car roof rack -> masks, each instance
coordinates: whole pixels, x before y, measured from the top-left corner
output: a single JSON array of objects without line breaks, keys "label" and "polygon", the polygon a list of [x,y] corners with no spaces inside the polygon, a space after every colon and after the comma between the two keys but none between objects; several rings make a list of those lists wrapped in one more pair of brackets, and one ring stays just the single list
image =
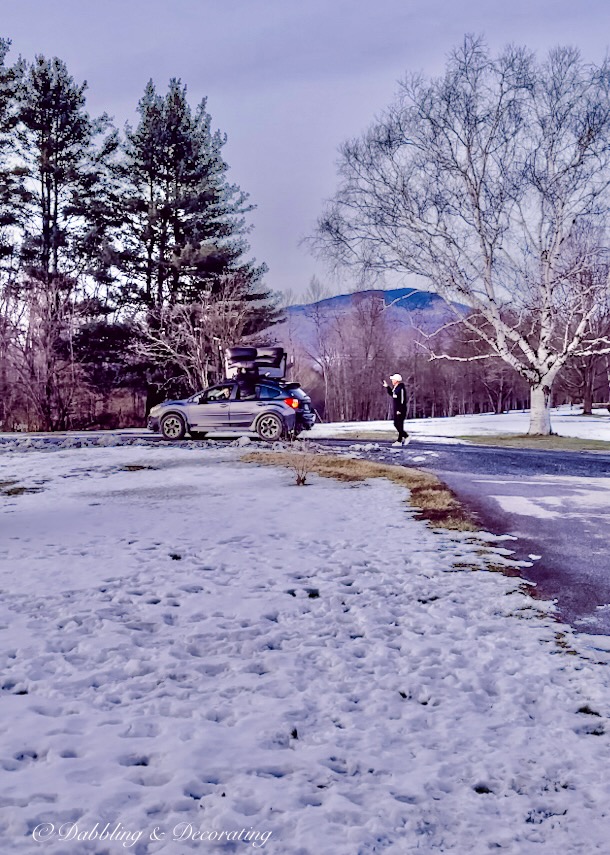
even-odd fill
[{"label": "car roof rack", "polygon": [[276,379],[283,379],[286,373],[287,357],[285,350],[281,347],[257,345],[237,346],[226,348],[224,354],[225,375],[227,379],[234,379],[240,374],[248,374],[252,376],[265,376]]}]

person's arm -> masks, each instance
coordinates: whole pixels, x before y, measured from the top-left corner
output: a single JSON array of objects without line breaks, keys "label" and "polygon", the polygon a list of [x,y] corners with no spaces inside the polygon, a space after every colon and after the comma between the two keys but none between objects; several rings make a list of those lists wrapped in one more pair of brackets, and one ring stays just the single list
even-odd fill
[{"label": "person's arm", "polygon": [[406,412],[406,389],[404,385],[405,384],[401,384],[398,391],[397,402],[398,407]]},{"label": "person's arm", "polygon": [[393,390],[391,386],[389,385],[384,381],[384,387],[386,391],[390,397],[393,397]]}]

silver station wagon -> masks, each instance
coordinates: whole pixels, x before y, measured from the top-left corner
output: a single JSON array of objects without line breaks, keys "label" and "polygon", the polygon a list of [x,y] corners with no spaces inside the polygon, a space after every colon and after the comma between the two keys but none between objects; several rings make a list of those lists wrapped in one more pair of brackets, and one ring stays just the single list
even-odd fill
[{"label": "silver station wagon", "polygon": [[297,437],[302,431],[311,429],[316,421],[310,398],[301,388],[299,383],[286,381],[281,377],[269,376],[274,372],[282,375],[285,370],[285,354],[282,362],[280,356],[284,352],[279,348],[243,348],[227,348],[225,362],[227,379],[184,400],[166,401],[153,407],[149,413],[148,427],[169,440],[181,440],[187,433],[193,438],[203,438],[209,432],[255,432],[262,440],[273,441],[286,437]]}]

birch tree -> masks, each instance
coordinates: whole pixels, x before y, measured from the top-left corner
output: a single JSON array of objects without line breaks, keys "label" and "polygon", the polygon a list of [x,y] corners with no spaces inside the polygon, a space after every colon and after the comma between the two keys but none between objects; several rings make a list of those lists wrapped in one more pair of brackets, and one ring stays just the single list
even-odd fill
[{"label": "birch tree", "polygon": [[530,434],[549,434],[551,390],[560,370],[570,358],[609,351],[610,341],[596,335],[591,324],[609,284],[580,275],[599,257],[609,199],[610,163],[610,70],[607,60],[600,66],[586,64],[574,48],[554,48],[542,62],[524,47],[509,47],[493,58],[482,40],[468,36],[451,55],[443,77],[430,80],[411,75],[401,85],[397,99],[365,135],[342,146],[339,189],[320,220],[315,241],[318,250],[341,265],[350,265],[368,272],[416,273],[447,300],[471,307],[462,322],[487,345],[487,353],[475,358],[500,357],[528,382],[531,395]]}]

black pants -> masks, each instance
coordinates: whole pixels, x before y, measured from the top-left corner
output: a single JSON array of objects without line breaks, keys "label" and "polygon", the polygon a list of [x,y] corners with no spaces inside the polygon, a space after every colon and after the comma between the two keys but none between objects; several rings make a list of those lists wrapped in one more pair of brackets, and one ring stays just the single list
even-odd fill
[{"label": "black pants", "polygon": [[404,431],[404,422],[406,415],[405,413],[396,412],[394,416],[393,424],[398,432],[398,440],[400,441],[408,437],[408,433]]}]

